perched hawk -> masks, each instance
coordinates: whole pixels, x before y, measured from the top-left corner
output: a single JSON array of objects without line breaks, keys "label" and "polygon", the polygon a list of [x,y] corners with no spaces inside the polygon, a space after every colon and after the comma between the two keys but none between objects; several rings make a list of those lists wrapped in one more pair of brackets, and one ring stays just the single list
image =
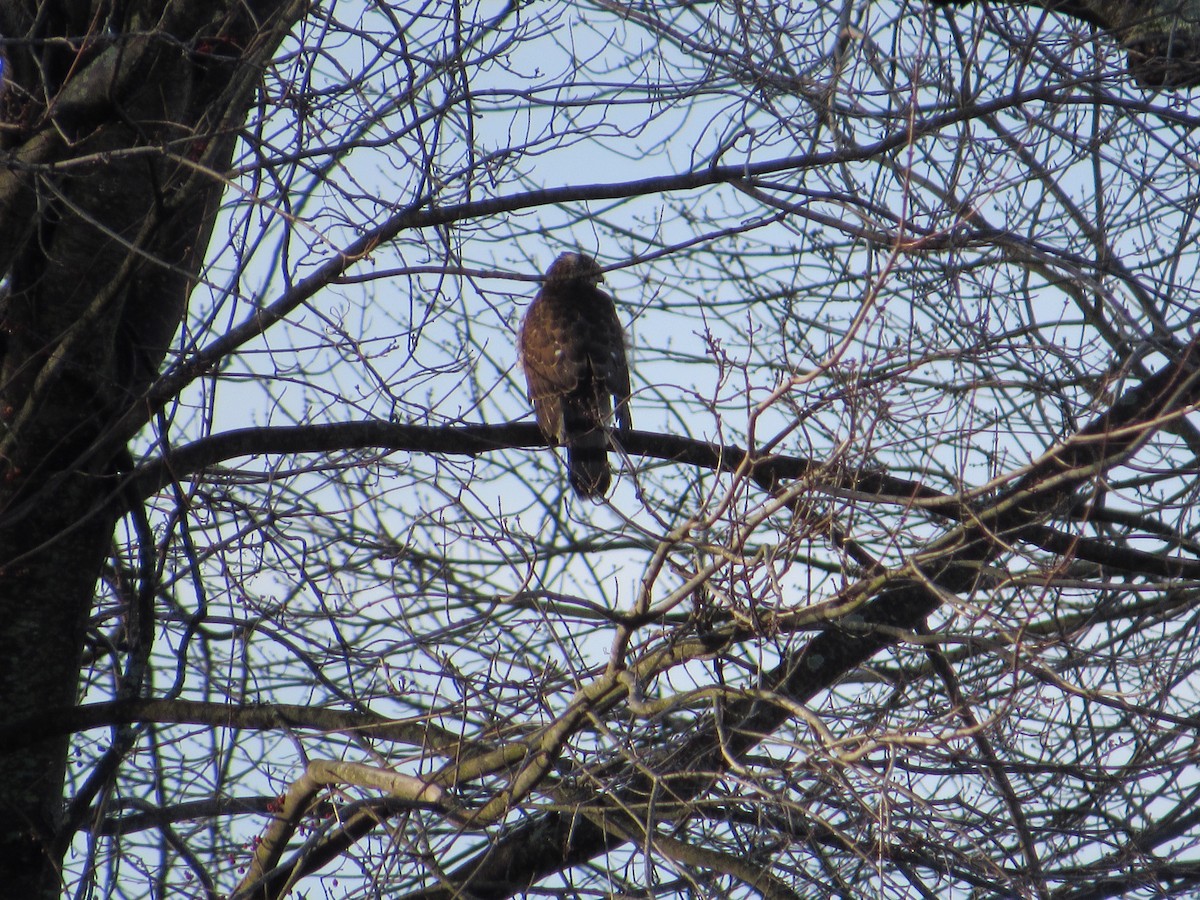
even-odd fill
[{"label": "perched hawk", "polygon": [[595,259],[580,253],[564,253],[555,260],[546,274],[543,285],[526,312],[519,332],[519,352],[538,426],[547,439],[566,446],[569,482],[580,497],[602,497],[612,481],[608,458],[609,433],[616,399],[616,421],[622,430],[632,429],[629,407],[630,381],[622,329],[611,297],[595,286],[604,276]]}]

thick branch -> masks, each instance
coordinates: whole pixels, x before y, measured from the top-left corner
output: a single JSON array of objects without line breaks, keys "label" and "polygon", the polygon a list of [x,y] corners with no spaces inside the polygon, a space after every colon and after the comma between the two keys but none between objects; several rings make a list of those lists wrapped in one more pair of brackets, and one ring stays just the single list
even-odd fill
[{"label": "thick branch", "polygon": [[[1112,34],[1127,53],[1128,71],[1144,87],[1186,88],[1200,84],[1200,0],[1047,0],[1014,0],[1014,5],[1025,3],[1082,20]],[[965,5],[973,0],[933,0],[942,5]]]},{"label": "thick branch", "polygon": [[[172,451],[166,458],[143,465],[131,476],[135,493],[146,498],[177,480],[184,480],[225,461],[244,456],[365,450],[475,456],[500,450],[543,447],[548,445],[535,424],[419,426],[378,421],[270,428],[247,428],[213,435]],[[750,476],[765,489],[801,479],[809,479],[814,490],[844,499],[862,499],[921,509],[958,522],[979,514],[963,498],[946,494],[918,482],[892,477],[876,470],[847,471],[804,457],[773,455],[755,458]],[[1155,577],[1200,579],[1200,561],[1137,550],[1065,533],[1036,522],[1025,522],[1009,538],[1022,540],[1049,552],[1094,562],[1106,567]],[[622,449],[630,456],[652,458],[729,473],[738,472],[749,452],[743,447],[710,443],[679,436],[636,431],[621,436]]]}]

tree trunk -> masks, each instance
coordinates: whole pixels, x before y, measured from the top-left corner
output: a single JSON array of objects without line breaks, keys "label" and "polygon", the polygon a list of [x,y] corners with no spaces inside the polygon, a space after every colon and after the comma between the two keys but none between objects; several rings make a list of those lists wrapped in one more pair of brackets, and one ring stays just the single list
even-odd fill
[{"label": "tree trunk", "polygon": [[[135,407],[158,372],[196,279],[224,183],[201,172],[226,170],[259,76],[259,67],[299,16],[302,3],[186,2],[113,5],[98,1],[48,4],[28,0],[0,6],[0,33],[9,39],[0,138],[9,166],[0,176],[0,269],[6,276],[2,313],[3,356],[0,362],[0,709],[12,720],[44,708],[77,703],[83,650],[97,581],[117,520],[124,514],[113,476],[128,435],[112,434],[105,425]],[[0,881],[8,897],[58,896],[60,862],[72,835],[63,831],[63,785],[69,742],[57,737],[0,762]]]}]

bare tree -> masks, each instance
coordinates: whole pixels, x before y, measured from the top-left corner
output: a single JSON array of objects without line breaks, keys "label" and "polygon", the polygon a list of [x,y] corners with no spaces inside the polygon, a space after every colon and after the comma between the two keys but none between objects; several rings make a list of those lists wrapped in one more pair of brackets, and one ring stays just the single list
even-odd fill
[{"label": "bare tree", "polygon": [[[0,879],[13,896],[517,896],[1161,896],[1200,882],[1196,619],[1200,583],[1197,113],[1184,89],[1199,82],[1197,16],[1186,6],[709,3],[398,4],[21,2],[0,6],[2,361],[0,368],[0,754]],[[534,422],[515,363],[515,328],[549,261],[565,250],[596,257],[630,335],[635,430],[614,437],[615,488],[598,502],[575,498]]]}]

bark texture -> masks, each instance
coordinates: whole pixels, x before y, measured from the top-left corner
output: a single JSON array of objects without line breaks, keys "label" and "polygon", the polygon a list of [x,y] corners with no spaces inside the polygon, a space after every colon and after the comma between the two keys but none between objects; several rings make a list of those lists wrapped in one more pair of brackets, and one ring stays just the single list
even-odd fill
[{"label": "bark texture", "polygon": [[[1126,52],[1128,72],[1143,87],[1184,88],[1200,85],[1200,0],[1149,0],[1142,2],[1127,0],[1028,0],[1029,4],[1080,19],[1110,33]],[[934,0],[940,4],[965,5],[973,0]]]},{"label": "bark texture", "polygon": [[[225,170],[260,77],[260,65],[298,17],[301,5],[293,2],[46,2],[17,0],[0,5],[0,33],[8,39],[5,87],[0,104],[0,244],[2,355],[0,362],[0,708],[9,719],[76,702],[81,662],[96,583],[121,507],[111,483],[128,434],[113,434],[108,424],[135,407],[158,372],[196,280],[224,184],[208,172]],[[0,774],[0,880],[8,897],[58,896],[60,860],[72,836],[63,827],[63,785],[68,743],[60,737],[1,759]]]}]

